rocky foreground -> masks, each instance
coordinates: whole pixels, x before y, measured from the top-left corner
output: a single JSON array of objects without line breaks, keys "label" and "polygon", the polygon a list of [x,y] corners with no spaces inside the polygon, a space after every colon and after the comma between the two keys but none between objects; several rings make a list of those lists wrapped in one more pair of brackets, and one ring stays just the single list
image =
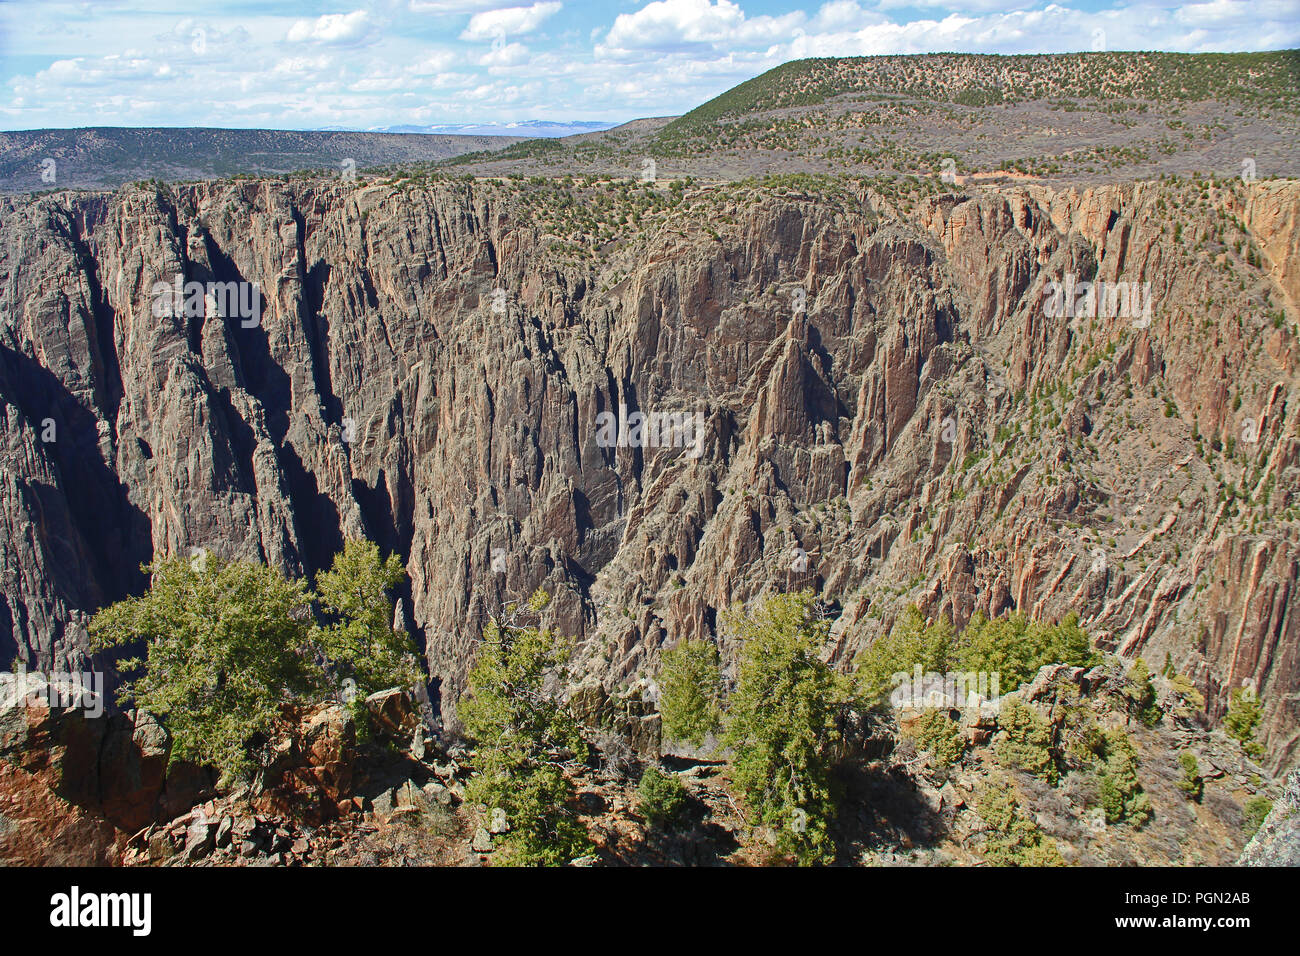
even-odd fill
[{"label": "rocky foreground", "polygon": [[[452,737],[434,736],[411,697],[396,689],[371,696],[359,712],[334,704],[286,709],[276,734],[265,742],[263,767],[251,784],[220,788],[209,771],[169,758],[168,734],[144,712],[88,717],[84,699],[71,695],[50,707],[43,682],[30,674],[0,702],[0,860],[8,865],[245,866],[350,865],[492,865],[509,821],[465,802],[465,783],[474,773],[475,752]],[[1160,682],[1160,720],[1150,727],[1134,721],[1121,703],[1122,672],[1107,663],[1090,670],[1048,665],[1015,696],[1066,738],[1079,726],[1079,713],[1135,741],[1138,789],[1152,809],[1149,819],[1108,821],[1098,808],[1099,769],[1071,757],[1056,785],[1006,765],[1000,743],[1011,726],[1002,714],[977,707],[959,716],[959,756],[941,757],[914,737],[919,710],[877,715],[867,721],[838,772],[847,796],[835,828],[838,862],[863,865],[971,865],[1039,862],[1021,855],[1027,847],[1050,847],[1056,865],[1232,864],[1255,827],[1251,807],[1278,795],[1279,785],[1233,741],[1184,709],[1167,682]],[[570,810],[590,835],[592,853],[574,860],[574,865],[757,865],[775,863],[769,831],[747,826],[722,757],[662,745],[656,714],[631,718],[626,700],[573,701],[599,748],[588,764],[567,767],[577,793]],[[1292,816],[1298,777],[1293,773],[1274,809],[1247,848],[1241,862],[1256,865],[1294,864],[1296,845]],[[670,825],[651,821],[635,785],[643,767],[659,766],[686,784],[686,811]],[[1193,795],[1180,781],[1178,756],[1195,754],[1201,790]],[[1013,828],[990,805],[997,788],[1014,795]],[[997,855],[1009,832],[1017,835],[1012,856]]]}]

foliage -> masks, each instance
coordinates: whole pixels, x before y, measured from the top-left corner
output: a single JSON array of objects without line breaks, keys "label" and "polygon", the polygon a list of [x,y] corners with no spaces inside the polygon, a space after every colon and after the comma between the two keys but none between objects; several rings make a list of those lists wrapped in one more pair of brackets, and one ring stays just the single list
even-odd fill
[{"label": "foliage", "polygon": [[855,662],[856,679],[859,691],[864,699],[878,705],[887,703],[890,689],[894,686],[893,675],[901,673],[911,674],[918,663],[923,672],[946,673],[953,657],[954,633],[950,622],[942,618],[928,625],[919,607],[909,606],[887,635],[883,635],[860,653]]},{"label": "foliage", "polygon": [[1156,694],[1151,682],[1150,671],[1143,658],[1138,658],[1127,674],[1125,682],[1120,691],[1129,713],[1148,726],[1153,726],[1160,721],[1161,713],[1156,704]]},{"label": "foliage", "polygon": [[532,596],[524,609],[508,608],[508,620],[489,622],[468,680],[468,692],[460,698],[457,711],[469,737],[476,742],[478,774],[467,785],[467,799],[488,810],[502,809],[511,828],[504,842],[505,858],[516,865],[564,865],[583,853],[589,845],[587,834],[571,810],[573,786],[561,769],[566,760],[586,760],[587,747],[575,718],[555,690],[566,685],[570,644],[548,629],[520,624],[523,613],[540,614],[550,599],[541,589]]},{"label": "foliage", "polygon": [[1263,824],[1272,809],[1272,802],[1262,794],[1257,794],[1246,803],[1243,809],[1243,831],[1247,838],[1253,837]]},{"label": "foliage", "polygon": [[724,739],[734,750],[732,778],[758,822],[776,830],[778,851],[791,854],[801,863],[826,862],[834,855],[828,829],[837,809],[832,767],[840,755],[841,725],[854,701],[850,681],[834,672],[819,656],[828,631],[828,623],[818,614],[811,591],[794,594],[770,596],[749,613],[731,612],[726,619],[743,640],[738,687],[730,702]]},{"label": "foliage", "polygon": [[1016,697],[1008,697],[1004,701],[998,716],[999,731],[994,740],[994,752],[998,760],[1005,766],[1016,768],[1055,784],[1059,774],[1056,756],[1053,751],[1052,729],[1048,722]]},{"label": "foliage", "polygon": [[1173,715],[1178,718],[1190,719],[1196,715],[1204,712],[1206,704],[1205,698],[1196,688],[1190,679],[1184,675],[1175,673],[1170,679],[1171,691],[1177,702],[1172,709]]},{"label": "foliage", "polygon": [[1072,613],[1058,623],[1033,622],[1020,612],[993,619],[977,614],[958,636],[948,621],[942,618],[927,624],[921,611],[915,606],[908,608],[889,632],[858,654],[856,669],[860,691],[867,700],[883,705],[897,674],[911,674],[918,664],[924,673],[946,674],[952,671],[996,675],[1000,692],[1010,692],[1035,676],[1042,665],[1059,663],[1075,666],[1089,666],[1096,661],[1087,633],[1079,627],[1077,615]]},{"label": "foliage", "polygon": [[1191,752],[1185,751],[1179,757],[1181,775],[1177,783],[1178,787],[1193,801],[1199,802],[1203,796],[1204,788],[1204,781],[1199,772],[1199,767],[1197,759]]},{"label": "foliage", "polygon": [[960,732],[958,724],[945,713],[939,710],[927,710],[907,729],[906,734],[914,739],[918,748],[930,753],[939,766],[949,767],[960,759],[965,749],[965,742]]},{"label": "foliage", "polygon": [[1054,841],[1044,836],[1038,826],[1021,807],[1015,787],[1009,780],[994,779],[979,790],[976,796],[976,810],[991,829],[987,831],[984,854],[989,863],[1001,866],[1064,866],[1065,862]]},{"label": "foliage", "polygon": [[467,789],[467,799],[483,807],[502,808],[512,828],[503,840],[499,857],[501,862],[513,866],[564,866],[590,850],[590,841],[587,832],[570,806],[575,790],[561,767],[538,763],[517,771],[511,776],[508,792],[491,785],[481,777],[472,778]]},{"label": "foliage", "polygon": [[358,540],[345,542],[342,552],[335,556],[331,568],[316,576],[316,598],[322,611],[331,618],[328,623],[312,630],[312,642],[332,664],[335,675],[355,682],[355,701],[362,702],[366,696],[389,687],[413,684],[420,676],[415,660],[415,648],[409,636],[393,628],[393,602],[388,594],[406,578],[399,556],[391,553],[385,561],[374,543]]},{"label": "foliage", "polygon": [[1255,740],[1255,733],[1262,717],[1263,710],[1261,701],[1253,691],[1245,688],[1238,688],[1230,693],[1228,709],[1223,721],[1225,731],[1232,738],[1238,740],[1249,754],[1257,755],[1263,750]]},{"label": "foliage", "polygon": [[955,659],[961,670],[998,674],[1002,693],[1011,692],[1033,678],[1041,667],[1048,664],[1062,664],[1074,666],[1091,666],[1095,661],[1088,635],[1078,624],[1078,615],[1072,612],[1056,624],[1030,620],[1020,612],[993,619],[977,614],[962,633],[960,647]]},{"label": "foliage", "polygon": [[249,747],[252,738],[269,733],[284,701],[324,690],[323,675],[303,651],[308,643],[311,597],[302,580],[291,581],[265,565],[206,556],[201,559],[159,558],[145,568],[152,581],[144,595],[123,600],[97,613],[90,626],[92,649],[99,650],[146,642],[145,657],[123,660],[123,670],[144,672],[125,684],[119,696],[158,717],[172,736],[172,756],[217,767],[226,783],[248,775],[257,765]]},{"label": "foliage", "polygon": [[1137,775],[1138,758],[1136,750],[1128,734],[1119,729],[1104,731],[1103,766],[1098,778],[1100,802],[1105,812],[1107,823],[1128,823],[1139,827],[1150,818],[1152,812],[1149,798],[1143,791]]},{"label": "foliage", "polygon": [[[125,684],[119,696],[155,715],[172,734],[172,755],[215,767],[226,784],[248,776],[268,755],[257,752],[257,741],[270,733],[283,704],[295,698],[322,699],[331,685],[330,673],[354,672],[365,692],[412,683],[420,677],[409,638],[391,628],[392,604],[386,593],[405,576],[397,557],[381,562],[375,545],[349,541],[329,572],[320,575],[321,593],[313,594],[302,580],[289,580],[272,568],[252,561],[227,561],[206,553],[194,559],[159,558],[143,569],[152,577],[148,591],[99,611],[90,625],[92,647],[99,650],[145,642],[145,656],[122,661],[123,670],[143,673]],[[317,599],[333,621],[323,627],[313,622],[312,605]]]},{"label": "foliage", "polygon": [[677,776],[664,773],[657,768],[651,767],[644,771],[638,787],[640,812],[653,827],[671,827],[681,820],[688,803],[688,795],[685,787]]},{"label": "foliage", "polygon": [[718,654],[715,645],[703,640],[686,640],[662,654],[659,676],[660,702],[663,734],[667,739],[684,741],[698,747],[703,744],[707,736],[719,728],[721,720],[719,701],[721,683]]}]

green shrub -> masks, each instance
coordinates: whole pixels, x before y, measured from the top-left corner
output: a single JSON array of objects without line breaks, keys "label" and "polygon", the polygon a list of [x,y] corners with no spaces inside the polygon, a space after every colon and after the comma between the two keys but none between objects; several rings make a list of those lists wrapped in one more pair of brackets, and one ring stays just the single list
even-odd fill
[{"label": "green shrub", "polygon": [[1272,801],[1260,794],[1251,798],[1245,805],[1243,809],[1243,832],[1247,838],[1253,837],[1262,825],[1272,809]]},{"label": "green shrub", "polygon": [[643,772],[638,788],[639,805],[642,816],[654,827],[671,827],[681,821],[688,803],[688,796],[685,786],[677,776],[664,773],[652,766]]},{"label": "green shrub", "polygon": [[927,624],[921,611],[913,605],[898,620],[888,634],[878,639],[860,653],[855,663],[859,689],[865,699],[879,705],[886,702],[896,674],[911,675],[918,664],[924,673],[946,674],[952,671],[996,675],[1001,693],[1011,692],[1035,676],[1041,667],[1048,664],[1089,666],[1097,661],[1086,632],[1078,626],[1078,615],[1072,613],[1058,623],[1033,622],[1020,612],[991,620],[978,613],[958,636],[944,617]]},{"label": "green shrub", "polygon": [[720,676],[718,654],[713,644],[702,640],[686,640],[662,654],[659,676],[660,699],[659,704],[665,739],[683,741],[698,747],[720,726]]},{"label": "green shrub", "polygon": [[768,597],[751,613],[731,612],[726,619],[742,639],[739,681],[727,714],[725,742],[734,749],[732,778],[756,821],[775,830],[777,851],[793,855],[802,864],[825,862],[833,858],[833,846],[828,829],[836,813],[836,797],[832,768],[840,755],[841,725],[853,703],[850,683],[820,659],[829,624],[816,613],[812,592],[806,592]]},{"label": "green shrub", "polygon": [[1199,692],[1189,678],[1181,674],[1174,674],[1171,678],[1171,690],[1177,701],[1173,709],[1174,716],[1186,719],[1190,719],[1199,713],[1204,713],[1206,702],[1204,696]]},{"label": "green shrub", "polygon": [[[381,562],[375,545],[349,541],[329,572],[320,575],[320,595],[310,592],[302,580],[289,580],[272,568],[250,561],[226,561],[207,553],[194,559],[160,558],[144,569],[152,580],[144,595],[123,600],[97,613],[89,629],[95,650],[145,643],[145,657],[123,660],[122,669],[142,674],[126,683],[118,696],[155,715],[172,735],[172,755],[212,766],[226,785],[247,777],[271,758],[255,741],[269,735],[284,704],[295,699],[320,700],[350,677],[362,693],[409,684],[420,676],[409,637],[392,629],[393,604],[387,592],[404,577],[399,561]],[[314,622],[311,606],[317,599],[332,622],[322,627]]]},{"label": "green shrub", "polygon": [[415,648],[408,635],[393,629],[394,603],[389,595],[406,577],[400,558],[395,553],[383,560],[376,545],[370,542],[356,540],[345,543],[343,551],[335,557],[330,570],[317,574],[315,584],[316,598],[329,623],[312,629],[312,642],[315,649],[330,661],[336,677],[354,681],[355,703],[362,704],[366,696],[389,687],[411,685],[421,676],[415,662]]},{"label": "green shrub", "polygon": [[998,716],[999,731],[994,738],[994,754],[1004,766],[1016,768],[1055,784],[1059,775],[1057,759],[1053,749],[1053,736],[1049,722],[1015,697],[1005,698]]},{"label": "green shrub", "polygon": [[1022,612],[991,620],[977,614],[962,633],[956,661],[961,670],[998,674],[1002,693],[1013,691],[1034,677],[1043,665],[1062,664],[1073,666],[1091,666],[1096,660],[1088,635],[1078,624],[1078,615],[1073,612],[1056,624],[1030,621]]},{"label": "green shrub", "polygon": [[[571,808],[575,791],[561,764],[586,760],[587,747],[573,714],[548,688],[567,685],[569,643],[548,629],[517,623],[521,611],[511,607],[509,622],[492,621],[486,629],[457,710],[466,732],[477,746],[476,768],[479,772],[466,787],[466,799],[487,811],[503,810],[510,829],[504,840],[504,859],[514,865],[565,865],[591,848],[589,838]],[[541,589],[531,597],[526,610],[539,614],[550,598]]]},{"label": "green shrub", "polygon": [[1204,786],[1204,781],[1199,772],[1198,762],[1194,754],[1190,752],[1183,752],[1180,756],[1179,761],[1182,772],[1178,784],[1179,788],[1193,801],[1199,802],[1203,796]]},{"label": "green shrub", "polygon": [[989,827],[984,845],[984,855],[988,862],[1000,866],[1064,866],[1065,862],[1054,841],[1044,836],[1038,826],[1022,809],[1015,786],[1008,780],[995,778],[976,793],[976,810]]},{"label": "green shrub", "polygon": [[949,670],[954,646],[954,633],[950,623],[942,618],[928,625],[921,610],[915,606],[909,606],[887,634],[882,636],[860,652],[855,662],[855,670],[858,689],[864,699],[876,705],[888,703],[889,692],[895,684],[893,675],[901,673],[910,675],[918,664],[924,672],[944,673]]},{"label": "green shrub", "polygon": [[1143,792],[1137,774],[1138,759],[1136,750],[1128,735],[1122,730],[1105,731],[1103,766],[1098,780],[1100,801],[1105,813],[1107,823],[1129,823],[1136,827],[1146,822],[1152,814],[1149,797]]},{"label": "green shrub", "polygon": [[1238,688],[1230,694],[1228,709],[1223,721],[1225,731],[1231,737],[1239,741],[1248,754],[1255,756],[1262,752],[1262,748],[1255,740],[1255,733],[1262,717],[1262,704],[1254,692],[1244,688]]},{"label": "green shrub", "polygon": [[1153,726],[1160,721],[1161,713],[1156,704],[1156,695],[1150,679],[1150,671],[1143,658],[1138,658],[1126,676],[1126,681],[1120,692],[1124,699],[1129,713],[1148,726]]},{"label": "green shrub", "polygon": [[944,712],[937,710],[927,710],[908,730],[906,734],[914,740],[918,748],[931,754],[939,766],[949,767],[960,759],[965,749],[965,741],[960,732],[959,725]]}]

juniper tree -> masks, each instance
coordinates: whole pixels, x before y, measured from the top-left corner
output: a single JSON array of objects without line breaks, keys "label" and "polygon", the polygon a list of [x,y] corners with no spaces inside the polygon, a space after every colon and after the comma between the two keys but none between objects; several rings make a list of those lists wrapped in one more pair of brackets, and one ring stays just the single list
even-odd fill
[{"label": "juniper tree", "polygon": [[724,741],[733,748],[732,778],[756,821],[775,832],[777,851],[791,854],[801,863],[828,862],[834,855],[829,829],[837,808],[837,788],[832,771],[841,754],[843,723],[855,702],[850,679],[838,674],[820,658],[830,625],[818,612],[811,591],[769,597],[751,611],[732,611],[725,619],[742,641],[739,681],[728,707]]},{"label": "juniper tree", "polygon": [[467,798],[487,812],[502,810],[510,829],[504,840],[505,858],[516,865],[565,865],[589,848],[586,832],[571,808],[575,789],[563,770],[567,763],[584,761],[589,751],[574,715],[559,695],[569,679],[567,662],[572,645],[548,628],[523,624],[524,616],[541,614],[550,597],[539,588],[523,608],[509,607],[505,619],[489,621],[467,681],[467,692],[459,699],[458,714],[469,737],[477,744],[476,775],[467,786]]},{"label": "juniper tree", "polygon": [[713,644],[700,640],[685,640],[662,654],[658,681],[660,692],[659,710],[661,714],[663,735],[668,739],[682,741],[698,747],[720,726],[721,713],[719,704],[721,681],[718,654]]},{"label": "juniper tree", "polygon": [[342,665],[363,676],[365,690],[408,684],[420,676],[409,638],[391,628],[393,606],[386,592],[401,580],[400,561],[381,562],[375,546],[350,541],[330,572],[321,575],[321,604],[334,620],[323,627],[315,623],[313,605],[317,598],[302,579],[290,579],[271,567],[252,561],[227,561],[209,553],[193,560],[159,557],[143,569],[151,578],[145,594],[118,602],[97,613],[89,626],[92,649],[142,647],[143,654],[119,662],[126,674],[138,673],[119,691],[119,700],[132,703],[157,717],[172,736],[172,755],[216,768],[226,784],[247,776],[267,759],[257,742],[270,733],[286,702],[324,700],[332,686],[328,674]]}]

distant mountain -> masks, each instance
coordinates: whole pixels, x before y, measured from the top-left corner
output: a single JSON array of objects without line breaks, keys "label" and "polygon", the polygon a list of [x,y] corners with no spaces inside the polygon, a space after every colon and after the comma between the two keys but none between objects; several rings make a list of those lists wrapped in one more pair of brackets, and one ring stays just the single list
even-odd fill
[{"label": "distant mountain", "polygon": [[496,123],[423,126],[403,125],[383,127],[373,132],[479,136],[510,136],[532,138],[557,138],[611,129],[618,124],[607,122],[590,122],[574,121],[565,123],[540,120],[532,120],[512,123]]},{"label": "distant mountain", "polygon": [[57,188],[95,188],[148,179],[171,180],[199,180],[242,175],[276,175],[311,169],[339,170],[350,159],[359,170],[368,166],[441,160],[471,152],[496,149],[541,133],[496,136],[466,133],[443,135],[358,131],[302,131],[199,128],[141,128],[99,127],[0,132],[0,191],[21,191]]}]

